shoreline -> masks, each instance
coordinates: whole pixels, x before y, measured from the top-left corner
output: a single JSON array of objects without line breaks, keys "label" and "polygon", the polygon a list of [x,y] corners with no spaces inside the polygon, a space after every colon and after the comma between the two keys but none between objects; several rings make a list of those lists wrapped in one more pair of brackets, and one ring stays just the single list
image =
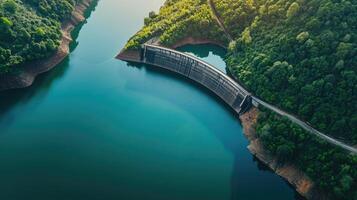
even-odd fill
[{"label": "shoreline", "polygon": [[29,62],[23,66],[19,67],[20,71],[18,74],[8,74],[0,75],[0,91],[3,91],[13,89],[25,88],[31,86],[35,80],[37,76],[41,74],[49,71],[55,67],[59,64],[69,55],[70,51],[70,45],[73,40],[71,34],[71,33],[76,27],[78,25],[86,20],[85,15],[84,17],[86,11],[91,5],[95,0],[83,0],[76,5],[74,10],[70,19],[64,21],[61,26],[62,37],[61,42],[57,50],[54,54],[47,58]]},{"label": "shoreline", "polygon": [[249,142],[248,149],[251,153],[253,155],[276,174],[282,178],[295,188],[296,192],[302,196],[307,199],[328,199],[321,195],[317,190],[313,181],[302,171],[292,164],[287,164],[279,165],[277,160],[275,156],[271,155],[271,153],[267,151],[263,145],[261,140],[257,137],[256,131],[254,127],[257,122],[259,111],[257,108],[252,108],[251,110],[240,116],[240,120],[243,128],[243,132],[245,136]]},{"label": "shoreline", "polygon": [[[300,170],[294,165],[290,164],[279,165],[276,158],[267,151],[264,147],[260,139],[257,137],[256,132],[254,127],[257,122],[258,115],[259,109],[254,107],[247,112],[239,117],[243,128],[243,132],[245,136],[249,142],[248,149],[251,153],[254,156],[261,162],[268,167],[276,174],[282,178],[295,188],[297,193],[307,199],[327,199],[320,194],[317,190],[314,183],[305,173]],[[179,41],[175,44],[169,48],[175,48],[173,49],[187,45],[206,44],[210,44],[217,45],[225,49],[227,48],[222,44],[212,40],[208,39],[200,39],[188,37]],[[138,50],[127,50],[123,49],[115,58],[131,62],[140,62],[140,54]]]},{"label": "shoreline", "polygon": [[[273,172],[282,178],[295,188],[298,193],[302,196],[307,199],[321,199],[320,194],[316,190],[314,183],[307,175],[292,164],[278,165],[277,159],[266,150],[263,145],[260,139],[257,137],[256,132],[254,127],[257,121],[259,110],[254,107],[244,114],[240,116],[240,120],[243,128],[243,132],[245,136],[249,142],[248,149],[255,157],[265,165],[270,168]],[[208,39],[196,39],[189,37],[179,41],[175,45],[171,46],[175,48],[181,47],[186,45],[205,44],[210,44],[217,45],[225,49],[228,49],[224,45]]]}]

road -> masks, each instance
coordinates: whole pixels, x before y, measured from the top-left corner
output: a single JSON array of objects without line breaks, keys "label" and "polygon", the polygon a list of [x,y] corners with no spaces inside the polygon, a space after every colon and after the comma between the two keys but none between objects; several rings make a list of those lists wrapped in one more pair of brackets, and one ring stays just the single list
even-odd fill
[{"label": "road", "polygon": [[289,120],[298,125],[305,130],[321,138],[329,143],[333,144],[342,148],[354,154],[357,154],[357,149],[354,147],[344,143],[325,134],[315,129],[311,126],[305,122],[299,119],[293,115],[286,112],[274,106],[267,103],[256,97],[252,96],[254,102],[255,100],[260,105],[280,115],[288,118]]},{"label": "road", "polygon": [[233,41],[233,37],[232,36],[229,32],[227,28],[226,28],[217,11],[214,3],[212,0],[209,0],[208,3],[210,8],[213,13],[214,16],[213,16],[216,20],[216,21],[221,29],[223,30],[225,34],[229,41]]}]

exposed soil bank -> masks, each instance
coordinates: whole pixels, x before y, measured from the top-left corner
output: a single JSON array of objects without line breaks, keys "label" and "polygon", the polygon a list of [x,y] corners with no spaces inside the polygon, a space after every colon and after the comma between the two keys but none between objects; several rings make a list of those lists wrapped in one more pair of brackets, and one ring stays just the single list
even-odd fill
[{"label": "exposed soil bank", "polygon": [[84,14],[85,12],[95,0],[83,0],[76,5],[75,9],[72,14],[71,18],[63,23],[61,28],[62,32],[62,38],[61,43],[56,53],[51,56],[47,58],[31,62],[19,68],[20,73],[14,74],[8,74],[0,75],[0,91],[11,89],[22,88],[26,87],[31,86],[37,75],[41,74],[50,70],[59,64],[70,52],[69,46],[72,41],[71,33],[74,28],[78,25],[85,20]]},{"label": "exposed soil bank", "polygon": [[300,170],[293,165],[289,164],[279,165],[276,158],[269,153],[264,147],[257,135],[254,127],[257,122],[258,112],[259,112],[257,108],[254,108],[239,117],[243,127],[243,131],[246,137],[250,143],[248,147],[249,151],[268,167],[291,184],[296,190],[300,194],[304,197],[308,199],[328,199],[317,191],[312,180],[308,177]]}]

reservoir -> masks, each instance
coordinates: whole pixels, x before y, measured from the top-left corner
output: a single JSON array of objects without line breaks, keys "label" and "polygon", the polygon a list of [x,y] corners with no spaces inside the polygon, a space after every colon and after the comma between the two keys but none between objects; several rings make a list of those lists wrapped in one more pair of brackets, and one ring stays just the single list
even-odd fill
[{"label": "reservoir", "polygon": [[[286,182],[257,162],[247,149],[248,143],[242,132],[238,117],[220,100],[202,87],[174,74],[150,66],[129,64],[114,58],[127,41],[143,24],[143,20],[151,10],[157,11],[165,0],[101,0],[93,7],[86,24],[74,32],[75,40],[72,45],[72,51],[68,58],[53,70],[38,77],[33,86],[25,89],[13,90],[0,93],[0,199],[9,200],[142,200],[258,200],[262,199],[287,200],[299,199],[298,195]],[[224,50],[212,45],[184,46],[178,50],[193,54],[225,71]]]}]

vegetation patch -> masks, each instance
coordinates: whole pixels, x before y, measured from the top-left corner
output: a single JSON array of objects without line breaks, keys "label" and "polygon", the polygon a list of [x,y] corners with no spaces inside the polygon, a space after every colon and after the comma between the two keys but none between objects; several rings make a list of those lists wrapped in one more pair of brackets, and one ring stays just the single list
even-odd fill
[{"label": "vegetation patch", "polygon": [[[227,61],[229,67],[233,74],[243,82],[248,89],[261,98],[290,112],[309,122],[316,128],[337,138],[341,138],[353,144],[357,144],[357,57],[356,30],[357,22],[357,1],[342,1],[322,0],[300,1],[283,0],[281,1],[254,1],[253,8],[246,5],[239,8],[233,7],[232,9],[240,10],[250,16],[244,18],[240,15],[235,18],[223,18],[230,30],[238,30],[242,32],[235,32],[236,44],[231,47]],[[226,9],[230,12],[228,5],[219,2],[236,2],[232,0],[215,0],[218,9],[222,12]],[[245,35],[249,29],[249,38]]]},{"label": "vegetation patch", "polygon": [[219,28],[214,19],[209,6],[205,0],[167,0],[164,5],[160,10],[159,15],[153,12],[149,13],[149,17],[145,18],[145,26],[129,40],[125,48],[128,49],[137,49],[142,44],[154,37],[158,37],[161,44],[168,46],[175,44],[178,41],[187,37],[190,37],[204,39],[209,39],[213,38],[217,41],[224,43],[228,42],[224,36],[224,32]]},{"label": "vegetation patch", "polygon": [[357,198],[357,156],[350,155],[341,149],[331,145],[308,133],[298,126],[292,123],[287,119],[279,116],[267,110],[265,110],[259,113],[258,122],[256,126],[256,130],[259,137],[268,151],[277,156],[278,159],[281,164],[292,163],[307,174],[315,183],[318,188],[331,199],[336,199],[353,200]]},{"label": "vegetation patch", "polygon": [[61,28],[61,22],[70,17],[75,5],[78,0],[0,0],[0,73],[7,73],[12,71],[16,66],[21,65],[27,62],[47,57],[55,52],[59,46],[62,37]]}]

